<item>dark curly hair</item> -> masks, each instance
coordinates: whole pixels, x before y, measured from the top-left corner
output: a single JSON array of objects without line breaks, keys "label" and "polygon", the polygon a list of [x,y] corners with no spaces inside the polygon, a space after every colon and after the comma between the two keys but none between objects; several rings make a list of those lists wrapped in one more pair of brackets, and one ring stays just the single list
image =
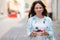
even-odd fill
[{"label": "dark curly hair", "polygon": [[47,12],[46,7],[43,3],[42,1],[34,1],[30,10],[29,15],[28,13],[28,18],[32,17],[32,16],[36,15],[36,14],[34,10],[35,5],[38,3],[41,5],[42,5],[42,6],[44,9],[42,14],[43,16],[47,16]]}]

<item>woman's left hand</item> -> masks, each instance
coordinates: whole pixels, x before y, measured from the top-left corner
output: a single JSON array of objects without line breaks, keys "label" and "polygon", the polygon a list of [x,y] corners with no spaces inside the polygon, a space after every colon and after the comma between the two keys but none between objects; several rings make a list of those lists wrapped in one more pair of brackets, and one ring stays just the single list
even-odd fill
[{"label": "woman's left hand", "polygon": [[45,29],[44,32],[41,33],[41,36],[45,36],[49,35],[47,31],[46,33]]}]

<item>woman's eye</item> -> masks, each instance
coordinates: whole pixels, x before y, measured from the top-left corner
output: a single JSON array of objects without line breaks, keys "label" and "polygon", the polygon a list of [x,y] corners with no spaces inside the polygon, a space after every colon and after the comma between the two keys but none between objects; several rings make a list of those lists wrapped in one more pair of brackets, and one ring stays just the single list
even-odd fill
[{"label": "woman's eye", "polygon": [[42,7],[39,7],[39,9],[42,9]]},{"label": "woman's eye", "polygon": [[38,7],[35,8],[38,9]]}]

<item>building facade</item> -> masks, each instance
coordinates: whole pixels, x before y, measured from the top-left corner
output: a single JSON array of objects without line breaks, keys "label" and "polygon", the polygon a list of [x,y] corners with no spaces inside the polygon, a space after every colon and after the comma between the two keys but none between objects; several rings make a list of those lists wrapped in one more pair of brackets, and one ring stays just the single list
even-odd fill
[{"label": "building facade", "polygon": [[[45,4],[47,6],[47,10],[49,10],[49,12],[52,12],[52,16],[53,20],[58,21],[60,21],[60,0],[42,0]],[[0,16],[2,13],[6,16],[8,14],[7,11],[7,4],[8,0],[0,0]],[[30,9],[31,8],[31,4],[34,3],[32,2],[37,0],[24,0],[25,2],[25,4],[26,2],[28,7],[26,8]],[[49,4],[49,2],[50,2],[50,3]],[[23,3],[22,2],[22,4],[23,4]],[[22,13],[22,15],[23,15],[23,14]]]}]

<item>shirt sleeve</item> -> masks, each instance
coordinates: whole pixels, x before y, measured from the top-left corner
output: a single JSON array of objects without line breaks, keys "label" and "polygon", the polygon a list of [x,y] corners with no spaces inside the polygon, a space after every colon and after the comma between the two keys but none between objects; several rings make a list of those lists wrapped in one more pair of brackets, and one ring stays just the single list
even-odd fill
[{"label": "shirt sleeve", "polygon": [[28,19],[28,23],[27,30],[27,36],[30,36],[30,34],[32,30],[33,26],[32,28],[32,20],[30,19]]},{"label": "shirt sleeve", "polygon": [[53,24],[51,18],[48,17],[47,20],[47,29],[46,29],[49,35],[47,36],[52,37],[53,35],[53,27],[52,29]]}]

